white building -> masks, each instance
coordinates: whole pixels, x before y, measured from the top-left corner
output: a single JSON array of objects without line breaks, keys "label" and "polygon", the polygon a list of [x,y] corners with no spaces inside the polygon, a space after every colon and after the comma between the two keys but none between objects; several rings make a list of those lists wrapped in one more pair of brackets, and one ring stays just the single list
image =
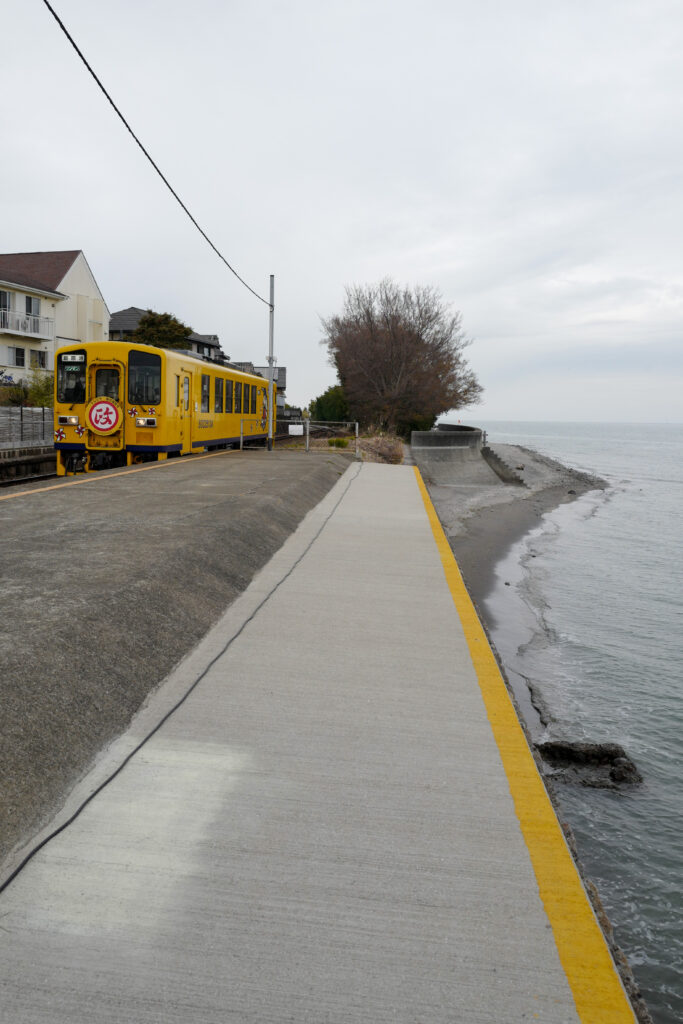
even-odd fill
[{"label": "white building", "polygon": [[31,370],[53,370],[55,349],[64,344],[108,339],[110,315],[107,306],[82,251],[67,251],[0,254],[0,379],[8,384],[29,378]]}]

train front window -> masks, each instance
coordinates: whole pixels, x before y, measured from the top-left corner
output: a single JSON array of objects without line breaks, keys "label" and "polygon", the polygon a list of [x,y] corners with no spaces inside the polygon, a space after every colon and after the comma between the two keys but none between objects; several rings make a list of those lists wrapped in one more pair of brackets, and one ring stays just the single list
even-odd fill
[{"label": "train front window", "polygon": [[95,378],[95,391],[96,397],[105,397],[117,401],[119,397],[119,370],[116,368],[97,368]]},{"label": "train front window", "polygon": [[155,354],[131,349],[129,353],[128,364],[129,368],[128,397],[129,402],[133,404],[158,405],[161,400],[161,357]]},{"label": "train front window", "polygon": [[84,403],[85,399],[86,369],[86,353],[82,352],[60,353],[57,362],[57,401],[61,403],[70,404]]}]

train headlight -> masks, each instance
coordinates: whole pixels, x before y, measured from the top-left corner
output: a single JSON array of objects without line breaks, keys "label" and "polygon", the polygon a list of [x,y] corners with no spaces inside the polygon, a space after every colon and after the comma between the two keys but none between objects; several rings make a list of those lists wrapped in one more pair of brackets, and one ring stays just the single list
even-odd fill
[{"label": "train headlight", "polygon": [[136,421],[136,427],[146,428],[144,427],[155,427],[157,423],[156,417],[137,417],[135,423]]},{"label": "train headlight", "polygon": [[79,417],[74,415],[69,416],[60,415],[58,418],[58,425],[66,425],[77,426],[79,423]]}]

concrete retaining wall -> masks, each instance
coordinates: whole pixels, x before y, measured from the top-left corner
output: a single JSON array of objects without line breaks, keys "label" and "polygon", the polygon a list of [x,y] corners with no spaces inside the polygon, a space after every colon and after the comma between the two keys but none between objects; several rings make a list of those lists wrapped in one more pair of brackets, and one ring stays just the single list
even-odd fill
[{"label": "concrete retaining wall", "polygon": [[0,450],[0,483],[16,480],[52,475],[56,473],[56,453],[52,446],[30,447],[20,449]]},{"label": "concrete retaining wall", "polygon": [[464,427],[454,427],[447,425],[441,425],[439,429],[434,431],[412,431],[411,436],[411,448],[468,448],[476,450],[481,449],[483,433],[478,428]]}]

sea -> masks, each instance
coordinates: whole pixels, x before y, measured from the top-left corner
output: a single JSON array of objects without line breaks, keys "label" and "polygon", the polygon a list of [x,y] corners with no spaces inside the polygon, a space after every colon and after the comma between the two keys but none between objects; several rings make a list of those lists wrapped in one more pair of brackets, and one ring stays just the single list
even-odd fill
[{"label": "sea", "polygon": [[508,672],[537,689],[551,716],[545,737],[621,743],[644,777],[642,785],[618,792],[564,784],[556,785],[560,816],[571,825],[586,876],[593,881],[655,1023],[682,1024],[683,1015],[683,424],[482,422],[491,442],[518,444],[605,479],[608,485],[546,513],[539,526],[516,544],[496,569],[496,585],[485,606],[493,627],[492,638]]}]

